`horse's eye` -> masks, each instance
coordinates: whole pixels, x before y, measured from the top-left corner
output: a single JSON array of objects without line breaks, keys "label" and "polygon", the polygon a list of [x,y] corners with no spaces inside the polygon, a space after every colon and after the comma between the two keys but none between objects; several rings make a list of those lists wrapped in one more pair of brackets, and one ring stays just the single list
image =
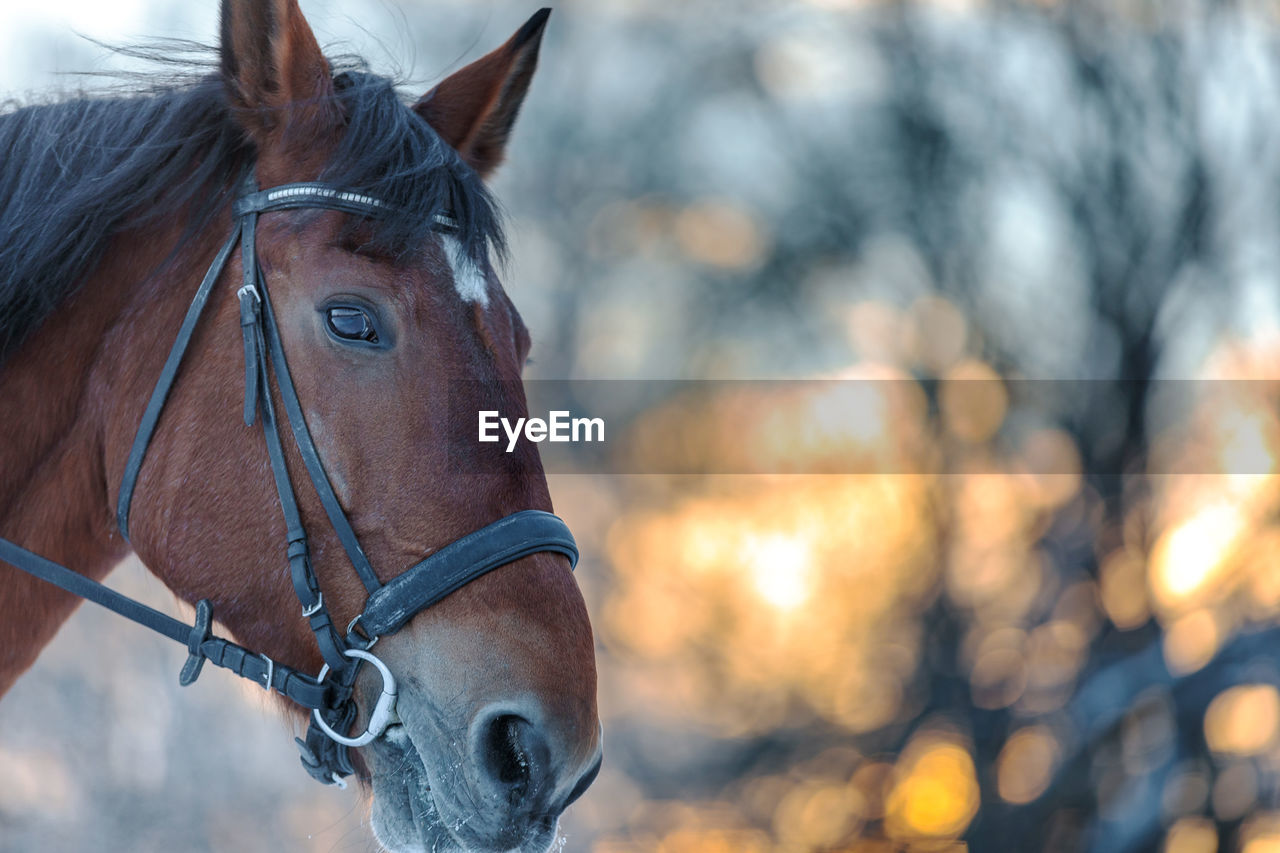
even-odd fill
[{"label": "horse's eye", "polygon": [[348,340],[362,341],[370,343],[378,343],[379,339],[371,319],[365,311],[352,307],[341,306],[328,308],[327,321],[330,329],[337,337]]}]

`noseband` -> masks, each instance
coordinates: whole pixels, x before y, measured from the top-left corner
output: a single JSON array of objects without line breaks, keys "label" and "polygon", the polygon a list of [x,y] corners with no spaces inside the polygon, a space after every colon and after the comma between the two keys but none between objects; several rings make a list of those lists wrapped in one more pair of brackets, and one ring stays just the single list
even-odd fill
[{"label": "noseband", "polygon": [[[196,680],[206,660],[278,692],[313,712],[305,739],[297,739],[305,769],[318,781],[345,786],[344,778],[354,772],[348,750],[374,741],[395,718],[396,681],[388,667],[370,651],[380,637],[401,629],[414,615],[491,570],[538,552],[560,553],[575,566],[579,555],[572,534],[558,516],[536,510],[517,511],[446,545],[385,584],[380,582],[333,490],[309,431],[287,364],[270,298],[256,257],[255,232],[259,213],[298,208],[324,208],[372,218],[385,214],[389,208],[376,198],[319,183],[292,183],[258,192],[250,175],[233,206],[234,227],[204,277],[185,316],[142,417],[125,468],[117,504],[117,523],[128,540],[130,507],[147,448],[205,306],[237,243],[241,246],[243,282],[237,291],[245,361],[244,420],[247,426],[260,419],[287,532],[286,553],[292,584],[325,663],[315,678],[211,634],[212,606],[206,599],[197,602],[194,626],[181,622],[1,538],[0,560],[187,645],[189,655],[178,679],[185,686]],[[285,421],[326,514],[351,563],[369,593],[362,611],[341,634],[334,626],[309,558],[307,538],[288,470],[269,380],[273,372],[284,409]],[[383,687],[361,735],[345,736],[358,714],[353,685],[362,661],[376,667]],[[445,233],[457,228],[450,216],[436,215],[432,227]]]}]

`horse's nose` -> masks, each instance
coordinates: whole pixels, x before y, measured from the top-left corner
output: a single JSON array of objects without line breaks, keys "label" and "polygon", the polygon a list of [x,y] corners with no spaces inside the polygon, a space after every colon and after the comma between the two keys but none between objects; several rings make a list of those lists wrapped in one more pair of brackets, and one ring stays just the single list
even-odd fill
[{"label": "horse's nose", "polygon": [[475,765],[480,772],[481,782],[494,795],[509,805],[513,813],[531,821],[554,819],[567,804],[581,794],[594,776],[599,758],[593,754],[590,766],[579,766],[568,744],[559,744],[560,739],[533,721],[538,714],[522,714],[505,706],[490,708],[478,715],[473,726],[472,748]]}]

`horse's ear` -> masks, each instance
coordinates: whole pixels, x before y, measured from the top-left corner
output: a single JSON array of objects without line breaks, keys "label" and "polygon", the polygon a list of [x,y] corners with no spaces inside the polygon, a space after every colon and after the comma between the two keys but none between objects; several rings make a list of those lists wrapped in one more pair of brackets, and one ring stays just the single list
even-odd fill
[{"label": "horse's ear", "polygon": [[222,77],[232,106],[245,129],[261,144],[278,133],[286,132],[291,136],[318,132],[337,119],[332,96],[334,91],[330,68],[296,0],[222,0],[220,60]]},{"label": "horse's ear", "polygon": [[449,144],[483,177],[488,176],[502,161],[507,141],[535,70],[542,36],[551,10],[543,8],[539,11],[503,46],[449,76],[420,99],[414,108],[437,132]]}]

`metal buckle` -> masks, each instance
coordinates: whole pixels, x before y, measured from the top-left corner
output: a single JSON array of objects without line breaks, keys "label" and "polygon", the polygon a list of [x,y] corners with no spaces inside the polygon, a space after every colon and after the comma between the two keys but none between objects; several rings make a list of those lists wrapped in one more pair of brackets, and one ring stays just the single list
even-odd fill
[{"label": "metal buckle", "polygon": [[[368,661],[376,667],[382,679],[382,690],[371,714],[365,732],[355,737],[348,737],[338,733],[323,719],[319,709],[313,709],[313,719],[322,732],[336,742],[351,747],[360,747],[366,745],[381,736],[393,719],[397,697],[397,686],[394,676],[384,662],[369,652],[358,649],[348,649],[343,652],[345,656]],[[322,683],[330,669],[326,662],[316,679]]]},{"label": "metal buckle", "polygon": [[316,603],[309,607],[304,607],[302,614],[305,618],[309,618],[319,611],[323,608],[323,593],[319,591]]},{"label": "metal buckle", "polygon": [[[377,634],[370,638],[362,631],[359,636],[365,641],[364,650],[368,650],[372,648],[380,638]],[[347,638],[349,640],[361,618],[361,614],[352,619],[348,625],[346,631]]]},{"label": "metal buckle", "polygon": [[264,687],[268,693],[272,691],[273,687],[274,664],[273,660],[263,653],[258,654],[267,663],[267,671],[265,679]]},{"label": "metal buckle", "polygon": [[246,292],[254,298],[255,302],[261,303],[261,299],[255,286],[251,284],[245,284],[237,290],[236,295],[238,299],[242,301]]}]

